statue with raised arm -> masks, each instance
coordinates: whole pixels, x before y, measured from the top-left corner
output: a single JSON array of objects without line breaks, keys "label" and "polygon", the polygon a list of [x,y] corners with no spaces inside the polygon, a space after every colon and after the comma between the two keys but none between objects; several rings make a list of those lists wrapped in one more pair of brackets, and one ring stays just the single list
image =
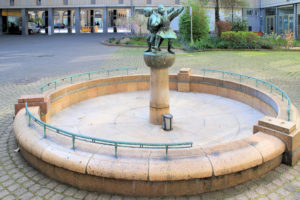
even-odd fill
[{"label": "statue with raised arm", "polygon": [[168,52],[172,54],[174,54],[175,53],[171,50],[172,48],[172,44],[174,39],[177,39],[176,33],[171,29],[170,25],[172,20],[178,16],[184,9],[184,7],[183,6],[175,10],[174,7],[171,7],[167,9],[167,13],[165,13],[164,8],[162,5],[159,5],[158,8],[158,12],[160,15],[161,19],[161,23],[160,28],[156,35],[155,42],[155,46],[152,48],[154,49],[153,53],[156,53],[158,49],[159,49],[161,44],[164,39],[168,39]]},{"label": "statue with raised arm", "polygon": [[154,9],[150,8],[146,8],[145,7],[144,12],[145,17],[148,17],[147,24],[147,30],[150,32],[147,38],[148,48],[145,52],[152,52],[152,48],[155,44],[155,41],[156,35],[159,30],[161,25],[162,19],[159,15],[159,14],[152,10]]}]

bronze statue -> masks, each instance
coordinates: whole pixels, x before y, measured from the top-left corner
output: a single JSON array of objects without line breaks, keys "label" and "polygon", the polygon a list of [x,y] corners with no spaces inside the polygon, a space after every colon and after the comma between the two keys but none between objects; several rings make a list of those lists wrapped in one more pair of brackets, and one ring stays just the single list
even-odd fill
[{"label": "bronze statue", "polygon": [[165,9],[163,5],[159,5],[158,8],[157,12],[153,11],[151,8],[147,8],[144,10],[146,18],[147,17],[149,17],[147,25],[147,29],[151,32],[150,33],[147,39],[148,45],[148,49],[145,51],[150,53],[153,48],[153,53],[158,53],[156,52],[160,50],[160,46],[164,39],[168,39],[168,52],[172,54],[174,54],[175,53],[171,50],[172,46],[173,40],[177,38],[176,34],[170,27],[171,21],[175,18],[184,10],[183,6],[175,10],[174,7],[170,7],[167,11],[167,13],[165,13]]},{"label": "bronze statue", "polygon": [[155,44],[155,38],[158,31],[160,27],[161,21],[161,19],[156,12],[154,12],[152,8],[145,8],[144,11],[145,16],[148,17],[147,25],[147,29],[150,33],[147,38],[148,48],[145,52],[151,52],[152,50],[152,48]]}]

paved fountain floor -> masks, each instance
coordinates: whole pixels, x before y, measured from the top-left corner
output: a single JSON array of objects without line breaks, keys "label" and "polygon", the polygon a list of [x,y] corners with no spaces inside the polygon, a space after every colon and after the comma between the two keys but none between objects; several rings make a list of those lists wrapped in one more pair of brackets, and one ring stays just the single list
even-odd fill
[{"label": "paved fountain floor", "polygon": [[121,141],[162,143],[177,142],[193,142],[195,146],[206,146],[239,139],[250,136],[252,133],[253,126],[259,119],[263,117],[262,113],[245,104],[226,98],[207,94],[193,93],[182,93],[171,90],[170,97],[170,104],[171,112],[174,117],[174,124],[173,131],[169,132],[163,131],[160,126],[150,124],[149,119],[149,91],[144,91],[140,92],[135,92],[115,94],[99,97],[73,105],[63,110],[52,117],[50,123],[55,126],[72,132],[99,138]]}]

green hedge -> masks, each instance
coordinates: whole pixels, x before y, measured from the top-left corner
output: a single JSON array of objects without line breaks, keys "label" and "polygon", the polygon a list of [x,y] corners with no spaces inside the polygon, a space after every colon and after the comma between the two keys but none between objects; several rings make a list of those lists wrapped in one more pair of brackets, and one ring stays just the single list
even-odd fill
[{"label": "green hedge", "polygon": [[223,32],[221,36],[221,40],[225,46],[226,47],[227,45],[227,48],[240,49],[253,49],[260,48],[259,45],[259,36],[258,36],[252,32],[238,31],[240,32],[231,31],[227,31],[229,32]]}]

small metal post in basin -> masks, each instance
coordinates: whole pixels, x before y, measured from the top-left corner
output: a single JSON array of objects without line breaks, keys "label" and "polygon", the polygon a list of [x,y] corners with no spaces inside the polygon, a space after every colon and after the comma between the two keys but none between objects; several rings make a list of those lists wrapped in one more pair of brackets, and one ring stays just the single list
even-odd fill
[{"label": "small metal post in basin", "polygon": [[147,53],[144,53],[144,58],[145,62],[151,69],[150,88],[151,92],[150,107],[150,123],[157,125],[162,125],[162,115],[169,113],[169,79],[168,68],[174,64],[175,60],[175,55],[168,53],[163,53],[155,54],[151,52]]}]

